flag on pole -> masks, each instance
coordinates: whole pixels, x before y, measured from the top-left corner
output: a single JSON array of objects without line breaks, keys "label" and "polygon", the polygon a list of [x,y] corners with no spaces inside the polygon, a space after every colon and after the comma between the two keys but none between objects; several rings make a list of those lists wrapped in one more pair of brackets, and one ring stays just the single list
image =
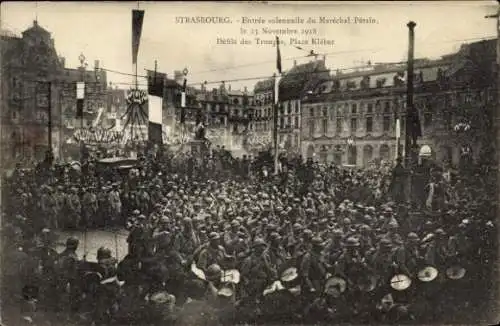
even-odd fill
[{"label": "flag on pole", "polygon": [[185,119],[186,111],[185,113],[186,99],[186,90],[187,80],[185,77],[184,80],[181,92],[181,112],[180,123],[183,124],[185,123]]},{"label": "flag on pole", "polygon": [[137,59],[140,42],[141,35],[144,15],[144,10],[132,10],[132,62],[133,64],[137,64]]},{"label": "flag on pole", "polygon": [[280,50],[279,45],[279,38],[280,37],[276,36],[276,40],[277,44],[276,43],[277,51],[277,69],[280,75],[282,73],[281,58]]},{"label": "flag on pole", "polygon": [[76,93],[77,97],[76,110],[76,117],[78,118],[82,118],[83,116],[84,101],[85,83],[83,82],[77,82],[76,85]]},{"label": "flag on pole", "polygon": [[156,144],[162,144],[162,117],[163,97],[164,83],[166,78],[166,74],[153,71],[148,71],[148,121],[149,119],[148,128],[148,132],[149,140]]},{"label": "flag on pole", "polygon": [[181,97],[181,107],[183,107],[183,109],[186,105],[186,91],[187,79],[184,79],[182,90]]}]

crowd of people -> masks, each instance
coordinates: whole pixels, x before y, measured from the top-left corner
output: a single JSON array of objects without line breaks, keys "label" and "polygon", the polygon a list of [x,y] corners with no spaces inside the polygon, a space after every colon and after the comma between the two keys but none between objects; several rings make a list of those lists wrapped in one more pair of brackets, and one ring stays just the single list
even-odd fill
[{"label": "crowd of people", "polygon": [[[408,201],[402,196],[405,170],[400,163],[389,173],[377,170],[346,169],[336,166],[297,161],[289,164],[282,159],[279,175],[274,175],[266,161],[247,157],[235,160],[222,148],[204,159],[188,154],[159,153],[142,157],[132,169],[101,167],[91,163],[76,169],[66,166],[34,170],[16,169],[3,184],[3,293],[13,293],[12,300],[22,295],[24,321],[36,319],[35,302],[49,310],[63,310],[93,324],[160,324],[167,321],[184,325],[252,323],[428,322],[470,317],[474,304],[488,299],[496,256],[496,186],[492,177],[469,171],[454,173],[435,167],[429,169],[419,198]],[[61,229],[90,229],[112,226],[127,228],[128,255],[119,262],[111,248],[99,248],[96,262],[89,262],[75,254],[83,239],[68,238],[64,253],[54,251],[54,235]],[[406,278],[407,285],[394,283],[394,276]]]}]

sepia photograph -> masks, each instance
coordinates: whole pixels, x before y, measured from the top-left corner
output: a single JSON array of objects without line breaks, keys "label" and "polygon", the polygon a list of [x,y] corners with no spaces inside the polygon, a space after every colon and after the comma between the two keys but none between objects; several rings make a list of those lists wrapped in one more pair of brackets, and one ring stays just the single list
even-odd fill
[{"label": "sepia photograph", "polygon": [[61,1],[3,1],[0,6],[0,326],[205,325],[492,325],[500,323],[498,235],[500,116],[500,4],[494,1]]}]

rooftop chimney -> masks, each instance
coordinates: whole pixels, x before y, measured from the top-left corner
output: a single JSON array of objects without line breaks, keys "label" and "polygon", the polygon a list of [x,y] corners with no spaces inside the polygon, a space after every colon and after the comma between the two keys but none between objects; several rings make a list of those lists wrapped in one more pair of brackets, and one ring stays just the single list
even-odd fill
[{"label": "rooftop chimney", "polygon": [[297,63],[296,59],[295,61],[294,59],[293,66],[296,67]]},{"label": "rooftop chimney", "polygon": [[63,68],[65,67],[65,57],[60,57],[60,61]]},{"label": "rooftop chimney", "polygon": [[100,61],[99,60],[95,60],[94,63],[94,68],[95,70],[99,70],[100,66],[99,68]]},{"label": "rooftop chimney", "polygon": [[231,91],[231,85],[228,85],[228,91]]},{"label": "rooftop chimney", "polygon": [[244,94],[247,94],[248,92],[246,85],[244,88]]}]

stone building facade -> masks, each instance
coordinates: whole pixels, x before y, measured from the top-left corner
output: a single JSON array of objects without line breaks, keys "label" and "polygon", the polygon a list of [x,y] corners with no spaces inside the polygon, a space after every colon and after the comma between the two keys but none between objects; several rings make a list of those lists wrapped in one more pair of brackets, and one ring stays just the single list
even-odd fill
[{"label": "stone building facade", "polygon": [[[401,117],[401,130],[399,146],[399,153],[404,154],[404,147],[406,100],[406,65],[378,65],[368,70],[345,74],[337,74],[328,81],[316,83],[302,100],[302,153],[304,157],[310,157],[321,162],[332,162],[341,165],[369,166],[372,162],[381,161],[392,162],[398,155],[396,132],[396,118]],[[473,159],[477,161],[488,136],[488,124],[491,119],[491,113],[488,108],[495,103],[495,87],[491,69],[494,58],[494,42],[488,41],[472,44],[464,45],[458,53],[442,57],[438,60],[416,60],[415,65],[415,84],[414,105],[418,109],[423,137],[418,140],[420,146],[426,145],[431,148],[433,157],[439,161],[447,161],[457,165],[462,161],[465,147],[472,149]],[[467,132],[462,132],[455,127],[462,122],[472,126]]]}]

